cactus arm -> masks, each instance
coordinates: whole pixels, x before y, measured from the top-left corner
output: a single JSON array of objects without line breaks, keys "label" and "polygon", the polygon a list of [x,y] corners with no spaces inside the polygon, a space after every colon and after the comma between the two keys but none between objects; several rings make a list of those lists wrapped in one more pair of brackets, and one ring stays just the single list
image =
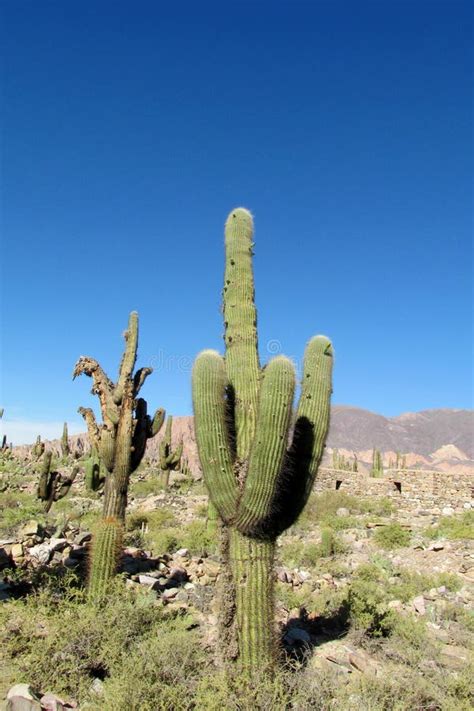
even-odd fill
[{"label": "cactus arm", "polygon": [[298,455],[298,424],[305,421],[309,422],[312,432],[312,443],[309,461],[306,460],[306,453],[304,453],[303,462],[308,468],[309,477],[308,484],[311,490],[320,463],[329,426],[330,410],[330,400],[332,389],[333,350],[330,340],[324,336],[315,336],[309,342],[305,351],[301,392],[296,417],[295,434],[293,444]]},{"label": "cactus arm", "polygon": [[150,427],[148,437],[154,437],[160,430],[164,422],[166,411],[162,408],[156,410],[153,419],[150,424]]},{"label": "cactus arm", "polygon": [[253,242],[253,219],[249,211],[238,207],[229,214],[225,227],[226,265],[225,269],[223,299],[226,353],[225,360],[228,379],[235,398],[235,424],[237,436],[237,458],[242,460],[248,457],[255,430],[258,393],[259,369],[257,331],[257,318],[254,300],[254,284],[252,264]]},{"label": "cactus arm", "polygon": [[276,533],[281,533],[295,522],[306,504],[312,489],[324,448],[324,444],[329,426],[331,385],[333,358],[332,344],[324,335],[311,338],[305,352],[301,393],[298,406],[292,442],[287,454],[287,458],[280,477],[278,498],[276,498],[274,511],[275,515]]},{"label": "cactus arm", "polygon": [[75,466],[70,475],[66,476],[58,477],[56,481],[56,486],[54,494],[54,501],[57,501],[65,497],[68,493],[79,471],[79,467]]},{"label": "cactus arm", "polygon": [[124,334],[126,344],[119,371],[119,376],[116,387],[113,391],[113,400],[116,405],[120,404],[124,395],[125,384],[132,376],[136,360],[138,343],[138,315],[135,311],[130,313],[128,327]]},{"label": "cactus arm", "polygon": [[78,412],[84,419],[86,423],[91,446],[97,449],[99,446],[100,434],[99,430],[94,413],[91,408],[78,407]]},{"label": "cactus arm", "polygon": [[81,374],[85,374],[93,379],[93,386],[91,392],[98,395],[102,414],[104,422],[112,422],[117,416],[117,407],[113,399],[113,384],[96,360],[87,356],[81,356],[76,363],[73,373],[73,380]]},{"label": "cactus arm", "polygon": [[149,375],[153,373],[153,369],[150,367],[143,367],[136,371],[133,379],[134,387],[134,393],[135,397],[137,396],[146,379]]},{"label": "cactus arm", "polygon": [[232,466],[232,455],[228,440],[225,399],[227,382],[224,360],[216,351],[207,350],[198,355],[194,365],[192,379],[196,437],[206,486],[213,504],[224,521],[229,522],[235,517],[238,489]]},{"label": "cactus arm", "polygon": [[259,402],[255,439],[250,454],[248,471],[235,525],[242,533],[264,536],[266,531],[270,534],[272,525],[274,501],[277,494],[279,478],[286,452],[295,386],[295,373],[293,363],[283,355],[271,360],[265,369],[260,389]]},{"label": "cactus arm", "polygon": [[49,499],[51,491],[51,475],[50,468],[51,470],[52,452],[47,450],[44,455],[43,459],[37,491],[38,498],[43,501],[47,501]]}]

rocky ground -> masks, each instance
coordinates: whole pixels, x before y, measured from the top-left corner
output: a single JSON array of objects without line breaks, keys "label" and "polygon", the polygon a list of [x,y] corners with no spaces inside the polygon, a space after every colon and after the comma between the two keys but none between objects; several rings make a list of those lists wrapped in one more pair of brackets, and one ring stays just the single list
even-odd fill
[{"label": "rocky ground", "polygon": [[[276,570],[276,620],[287,660],[303,665],[306,671],[337,679],[335,689],[348,688],[355,700],[351,708],[396,708],[467,709],[474,700],[466,676],[472,664],[473,634],[474,570],[473,513],[455,516],[448,509],[442,518],[426,512],[416,517],[394,511],[388,501],[360,500],[337,491],[313,496],[300,521],[279,539]],[[145,590],[169,614],[192,615],[203,648],[212,659],[218,642],[216,585],[221,571],[215,535],[206,522],[207,498],[201,484],[177,478],[173,490],[160,492],[154,470],[144,467],[132,484],[122,571],[128,590]],[[94,523],[100,512],[100,496],[85,493],[81,474],[68,497],[54,505],[47,517],[35,496],[36,466],[14,461],[2,463],[0,506],[0,596],[9,626],[17,613],[17,605],[41,589],[46,576],[76,573],[79,581],[86,576],[88,551]],[[432,688],[432,706],[364,705],[364,684],[389,683],[394,674],[404,675],[415,668],[418,679]],[[81,700],[57,696],[57,688],[30,687],[28,677],[14,678],[7,672],[2,694],[9,697],[4,707],[12,711],[77,708]],[[90,679],[90,685],[100,697],[103,680],[99,675]],[[4,660],[7,671],[12,660]]]}]

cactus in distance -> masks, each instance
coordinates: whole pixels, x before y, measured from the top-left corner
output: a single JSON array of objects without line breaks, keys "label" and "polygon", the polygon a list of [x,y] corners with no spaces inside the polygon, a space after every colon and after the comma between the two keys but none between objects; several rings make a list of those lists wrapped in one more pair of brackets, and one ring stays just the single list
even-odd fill
[{"label": "cactus in distance", "polygon": [[69,442],[68,437],[68,426],[66,421],[63,426],[63,431],[61,441],[61,449],[63,457],[66,458],[69,456],[70,452]]},{"label": "cactus in distance", "polygon": [[259,364],[252,264],[253,236],[253,218],[247,210],[240,208],[230,212],[225,229],[226,258],[223,303],[226,354],[224,359],[216,351],[208,350],[198,355],[193,370],[193,401],[197,444],[204,478],[212,505],[217,511],[222,523],[222,552],[224,560],[220,620],[224,659],[237,658],[246,669],[254,670],[273,665],[277,652],[274,628],[273,588],[274,582],[273,567],[275,543],[278,536],[296,521],[310,494],[322,455],[328,428],[333,354],[330,341],[324,336],[313,337],[306,346],[301,393],[289,446],[295,379],[294,365],[285,356],[277,356],[262,369]]},{"label": "cactus in distance", "polygon": [[[157,410],[152,419],[147,413],[147,402],[138,396],[146,379],[153,371],[148,367],[140,368],[134,373],[138,343],[138,313],[132,312],[129,317],[128,327],[124,334],[125,348],[119,369],[118,377],[115,383],[110,379],[96,360],[87,356],[81,356],[74,367],[73,378],[85,374],[93,379],[92,393],[98,395],[103,423],[98,424],[92,409],[80,407],[79,412],[86,421],[91,448],[96,450],[106,472],[102,518],[120,528],[124,522],[130,476],[140,464],[144,454],[148,438],[154,437],[162,426],[165,414],[163,409]],[[117,566],[117,546],[111,546],[108,536],[100,537],[92,547],[89,583],[90,595],[95,598],[92,581],[96,579],[109,580]],[[117,532],[116,540],[121,540],[121,533]],[[107,560],[113,554],[114,560]]]},{"label": "cactus in distance", "polygon": [[178,470],[180,468],[181,458],[183,450],[183,445],[182,440],[174,450],[172,447],[172,425],[173,417],[169,416],[166,423],[165,432],[159,448],[159,464],[161,472],[161,482],[164,489],[168,489],[170,472]]},{"label": "cactus in distance", "polygon": [[79,467],[74,467],[70,474],[65,474],[52,469],[52,451],[46,451],[43,456],[37,490],[37,497],[45,503],[45,512],[49,512],[53,503],[65,497],[68,493],[79,471]]},{"label": "cactus in distance", "polygon": [[42,436],[38,435],[34,447],[33,445],[32,453],[34,460],[38,461],[41,457],[45,451],[45,446],[44,442],[41,441],[41,437]]}]

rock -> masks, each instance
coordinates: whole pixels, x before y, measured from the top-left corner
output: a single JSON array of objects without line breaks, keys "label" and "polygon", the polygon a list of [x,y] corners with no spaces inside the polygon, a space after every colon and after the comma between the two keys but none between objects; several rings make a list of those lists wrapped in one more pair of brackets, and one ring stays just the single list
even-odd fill
[{"label": "rock", "polygon": [[152,576],[144,574],[138,574],[138,582],[142,585],[146,586],[153,590],[157,590],[161,587],[158,579]]},{"label": "rock", "polygon": [[419,595],[412,600],[412,605],[415,611],[422,616],[426,614],[426,610],[425,603],[423,595]]},{"label": "rock", "polygon": [[49,548],[51,552],[61,551],[65,549],[69,544],[69,543],[66,538],[51,538],[49,542]]},{"label": "rock", "polygon": [[31,520],[25,524],[20,531],[19,535],[23,538],[34,536],[41,535],[41,530],[42,532],[41,526],[38,521]]},{"label": "rock", "polygon": [[290,583],[292,578],[291,577],[291,573],[290,573],[284,569],[280,568],[281,569],[277,569],[277,578],[280,582],[285,583]]},{"label": "rock", "polygon": [[453,508],[449,506],[447,506],[443,508],[441,513],[442,513],[443,516],[450,516],[454,515],[455,512]]},{"label": "rock", "polygon": [[297,627],[291,627],[285,635],[284,640],[287,644],[292,645],[296,643],[309,644],[311,643],[311,637],[309,633],[305,630]]},{"label": "rock", "polygon": [[36,700],[37,698],[32,690],[30,685],[25,683],[19,683],[10,688],[7,694],[7,700],[11,699],[14,696],[19,696],[24,698],[28,700]]},{"label": "rock", "polygon": [[49,562],[51,555],[51,551],[48,543],[42,543],[29,548],[29,556],[35,560],[40,564],[46,564]]},{"label": "rock", "polygon": [[98,678],[95,678],[90,687],[90,691],[97,696],[102,696],[104,692],[104,685],[102,681]]},{"label": "rock", "polygon": [[350,515],[350,510],[344,507],[341,507],[336,510],[336,516],[341,517],[346,517]]},{"label": "rock", "polygon": [[75,543],[79,545],[82,545],[87,542],[91,540],[92,536],[92,533],[88,531],[86,531],[79,533],[79,534],[75,539]]},{"label": "rock", "polygon": [[179,583],[185,583],[188,579],[188,574],[185,568],[179,566],[171,567],[169,574],[169,578],[173,581]]},{"label": "rock", "polygon": [[162,596],[162,598],[166,601],[171,600],[175,598],[179,592],[179,588],[173,587],[175,588],[169,588],[164,590]]},{"label": "rock", "polygon": [[466,502],[463,504],[463,508],[466,510],[472,509],[471,508],[471,502]]},{"label": "rock", "polygon": [[429,546],[428,550],[433,551],[439,551],[444,549],[444,544],[440,542],[434,542]]},{"label": "rock", "polygon": [[189,556],[189,550],[186,548],[181,548],[176,551],[175,555],[178,556],[185,558]]},{"label": "rock", "polygon": [[310,572],[304,570],[300,570],[297,574],[298,577],[301,582],[305,582],[309,580],[311,577],[311,573],[308,573]]},{"label": "rock", "polygon": [[70,704],[65,701],[52,693],[48,692],[42,696],[40,700],[41,706],[44,711],[64,711],[68,708],[73,708]]},{"label": "rock", "polygon": [[361,650],[357,650],[350,653],[348,658],[351,665],[355,668],[362,673],[366,675],[377,675],[380,669],[379,665],[365,652]]},{"label": "rock", "polygon": [[456,671],[461,671],[466,668],[469,658],[469,652],[465,648],[453,645],[444,645],[440,651],[440,655],[442,664]]},{"label": "rock", "polygon": [[395,599],[388,602],[388,608],[393,609],[397,611],[401,610],[403,606],[402,602],[399,600]]},{"label": "rock", "polygon": [[30,685],[24,683],[20,684],[17,684],[10,688],[7,694],[7,702],[6,707],[7,711],[41,711],[41,705],[38,699],[32,692]]}]

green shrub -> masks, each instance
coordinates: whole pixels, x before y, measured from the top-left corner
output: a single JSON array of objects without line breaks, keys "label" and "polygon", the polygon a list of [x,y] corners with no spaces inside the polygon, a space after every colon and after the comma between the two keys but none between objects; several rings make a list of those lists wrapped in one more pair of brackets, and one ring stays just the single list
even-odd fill
[{"label": "green shrub", "polygon": [[385,550],[391,550],[396,548],[408,546],[411,538],[409,531],[404,528],[398,523],[395,522],[385,526],[377,528],[373,537],[374,542]]},{"label": "green shrub", "polygon": [[474,510],[464,512],[461,516],[441,517],[437,526],[432,526],[425,530],[425,536],[432,539],[441,538],[446,538],[452,540],[474,540]]},{"label": "green shrub", "polygon": [[210,530],[205,521],[196,520],[191,522],[185,527],[179,540],[182,547],[188,548],[191,554],[198,555],[212,554],[216,551],[217,545],[217,540],[216,531]]},{"label": "green shrub", "polygon": [[[121,678],[132,653],[137,654],[141,644],[164,637],[168,640],[173,638],[173,631],[183,629],[190,624],[188,617],[181,620],[165,619],[157,606],[155,595],[145,590],[130,591],[124,587],[122,580],[118,579],[104,607],[97,615],[97,609],[87,603],[83,592],[72,588],[62,591],[60,605],[57,590],[47,589],[37,595],[0,607],[0,644],[10,672],[9,683],[28,681],[34,688],[45,689],[84,700],[88,697],[93,678]],[[188,636],[190,647],[198,647],[194,635]],[[134,683],[138,683],[138,675]]]}]

